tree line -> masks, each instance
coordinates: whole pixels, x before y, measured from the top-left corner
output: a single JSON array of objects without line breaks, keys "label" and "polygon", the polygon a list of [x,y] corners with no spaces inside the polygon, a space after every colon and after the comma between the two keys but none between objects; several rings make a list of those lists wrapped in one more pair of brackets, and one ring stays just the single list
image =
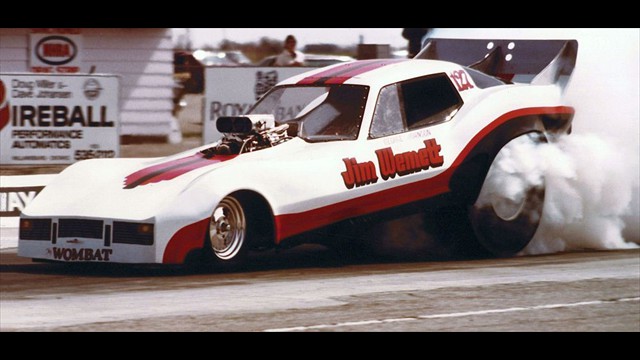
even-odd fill
[{"label": "tree line", "polygon": [[[203,46],[201,50],[214,51],[240,51],[253,62],[257,62],[265,57],[278,54],[282,52],[284,48],[282,39],[277,39],[266,37],[261,37],[258,41],[241,43],[225,39],[220,42],[217,47],[210,45]],[[354,57],[357,55],[357,45],[341,46],[333,44],[318,43],[316,44],[308,44],[299,49],[305,53],[313,54],[344,55]],[[184,47],[177,46],[175,50],[185,50]]]}]

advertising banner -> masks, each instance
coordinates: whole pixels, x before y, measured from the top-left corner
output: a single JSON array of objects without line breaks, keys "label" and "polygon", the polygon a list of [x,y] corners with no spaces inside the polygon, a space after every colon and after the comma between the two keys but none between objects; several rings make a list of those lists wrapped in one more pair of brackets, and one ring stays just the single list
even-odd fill
[{"label": "advertising banner", "polygon": [[73,75],[6,73],[0,73],[0,164],[68,164],[81,160],[93,158],[113,158],[120,156],[119,79],[116,75]]},{"label": "advertising banner", "polygon": [[203,144],[209,144],[220,139],[221,135],[217,130],[215,124],[219,116],[236,116],[245,114],[258,99],[279,82],[289,77],[315,69],[310,67],[210,67],[205,69],[205,88],[203,124]]},{"label": "advertising banner", "polygon": [[[0,219],[10,217],[18,217],[22,211],[57,174],[42,174],[40,175],[22,175],[0,176]],[[1,220],[0,227],[6,227],[7,221]]]}]

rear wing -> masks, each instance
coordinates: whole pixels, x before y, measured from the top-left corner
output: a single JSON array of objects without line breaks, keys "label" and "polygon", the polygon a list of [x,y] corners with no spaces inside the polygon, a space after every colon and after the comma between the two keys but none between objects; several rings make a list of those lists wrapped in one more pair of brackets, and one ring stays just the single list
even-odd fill
[{"label": "rear wing", "polygon": [[551,40],[461,39],[428,38],[424,47],[414,58],[419,59],[431,59],[448,61],[469,67],[508,82],[515,81],[536,84],[554,84],[559,83],[564,88],[575,67],[576,63],[578,44],[577,40]]}]

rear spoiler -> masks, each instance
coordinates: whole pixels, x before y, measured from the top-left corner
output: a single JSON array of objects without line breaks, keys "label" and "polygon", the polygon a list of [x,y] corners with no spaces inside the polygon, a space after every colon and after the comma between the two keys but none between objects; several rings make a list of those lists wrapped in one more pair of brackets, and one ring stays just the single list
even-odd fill
[{"label": "rear spoiler", "polygon": [[415,57],[415,59],[431,59],[448,61],[469,67],[508,82],[514,81],[527,82],[534,84],[555,84],[561,82],[561,86],[564,88],[575,67],[576,63],[578,44],[577,40],[552,40],[460,39],[428,38],[424,47]]}]

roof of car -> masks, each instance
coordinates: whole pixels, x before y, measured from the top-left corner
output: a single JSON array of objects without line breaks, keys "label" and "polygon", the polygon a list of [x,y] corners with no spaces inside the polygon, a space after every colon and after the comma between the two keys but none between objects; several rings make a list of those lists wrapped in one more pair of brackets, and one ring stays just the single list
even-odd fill
[{"label": "roof of car", "polygon": [[311,85],[351,84],[370,85],[382,85],[396,82],[407,79],[443,72],[449,73],[462,67],[453,63],[436,60],[410,59],[372,59],[370,60],[361,60],[338,64],[323,68],[312,70],[290,78],[281,83],[286,84]]}]

